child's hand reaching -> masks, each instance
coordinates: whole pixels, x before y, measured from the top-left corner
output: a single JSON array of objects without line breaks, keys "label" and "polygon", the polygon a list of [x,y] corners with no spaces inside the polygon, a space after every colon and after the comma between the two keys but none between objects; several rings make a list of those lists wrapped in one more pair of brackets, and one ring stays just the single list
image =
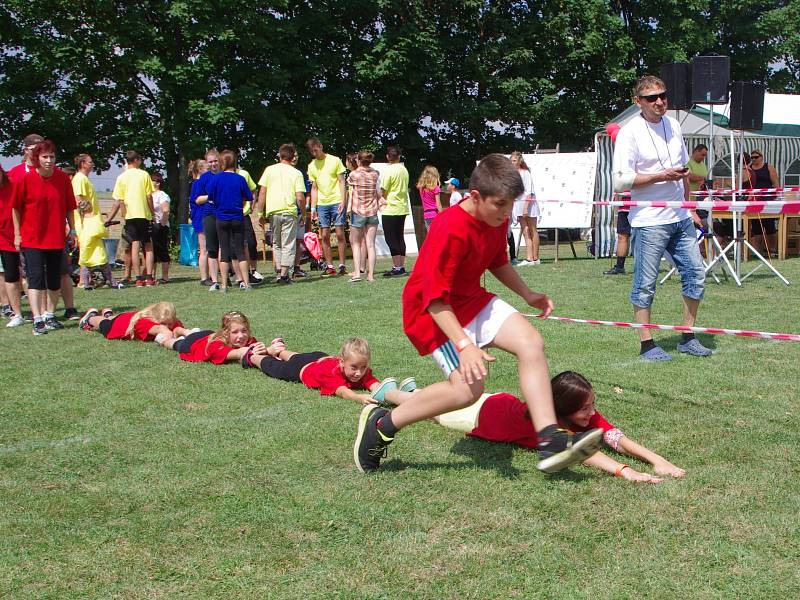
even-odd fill
[{"label": "child's hand reaching", "polygon": [[658,475],[663,476],[669,476],[677,478],[681,478],[685,476],[686,472],[684,469],[679,468],[667,461],[662,459],[662,461],[653,463],[654,472]]},{"label": "child's hand reaching", "polygon": [[663,482],[663,478],[645,473],[638,472],[629,467],[622,470],[621,475],[626,480],[639,483],[653,483],[655,484]]},{"label": "child's hand reaching", "polygon": [[492,362],[497,359],[474,344],[469,344],[460,352],[460,360],[459,371],[464,381],[469,385],[481,380],[487,375],[487,371],[484,361]]},{"label": "child's hand reaching", "polygon": [[524,300],[532,307],[540,309],[543,312],[539,315],[542,319],[548,317],[551,313],[554,307],[552,300],[545,294],[531,292]]},{"label": "child's hand reaching", "polygon": [[269,347],[265,347],[265,351],[263,352],[274,358],[278,358],[281,352],[285,350],[285,343],[281,337],[273,339]]}]

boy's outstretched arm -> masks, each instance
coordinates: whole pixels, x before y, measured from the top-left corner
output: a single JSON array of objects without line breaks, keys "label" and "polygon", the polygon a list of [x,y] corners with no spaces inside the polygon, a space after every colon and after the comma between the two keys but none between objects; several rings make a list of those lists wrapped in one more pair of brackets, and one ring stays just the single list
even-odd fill
[{"label": "boy's outstretched arm", "polygon": [[487,372],[484,361],[495,361],[494,357],[477,347],[464,332],[450,305],[446,304],[440,300],[433,300],[427,309],[436,324],[453,343],[459,351],[460,357],[459,371],[465,382],[469,385],[481,380],[486,376]]},{"label": "boy's outstretched arm", "polygon": [[510,263],[507,263],[502,266],[491,270],[492,274],[505,286],[518,295],[530,306],[540,309],[542,312],[541,316],[546,317],[550,315],[554,307],[552,300],[545,294],[535,292],[528,287]]}]

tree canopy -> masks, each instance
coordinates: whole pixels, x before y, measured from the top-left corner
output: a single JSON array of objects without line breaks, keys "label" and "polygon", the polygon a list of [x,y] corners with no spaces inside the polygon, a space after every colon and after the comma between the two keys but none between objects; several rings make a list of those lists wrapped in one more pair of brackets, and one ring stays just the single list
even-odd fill
[{"label": "tree canopy", "polygon": [[184,200],[187,194],[185,164],[211,146],[240,149],[243,164],[256,175],[274,159],[278,145],[291,140],[301,145],[309,135],[318,135],[329,150],[339,154],[367,147],[378,151],[389,142],[400,143],[413,174],[425,160],[435,163],[442,173],[466,177],[476,158],[488,152],[556,145],[573,150],[589,146],[594,132],[628,103],[634,78],[667,62],[716,53],[731,56],[732,78],[763,82],[774,92],[798,91],[800,44],[800,0],[751,2],[718,0],[604,1],[599,0],[497,1],[386,0],[314,1],[146,0],[141,2],[54,0],[45,5],[24,0],[6,0],[0,7],[0,141],[4,154],[18,153],[20,138],[35,130],[55,140],[65,158],[82,151],[91,152],[99,169],[121,160],[121,151],[133,147],[165,169],[170,190]]}]

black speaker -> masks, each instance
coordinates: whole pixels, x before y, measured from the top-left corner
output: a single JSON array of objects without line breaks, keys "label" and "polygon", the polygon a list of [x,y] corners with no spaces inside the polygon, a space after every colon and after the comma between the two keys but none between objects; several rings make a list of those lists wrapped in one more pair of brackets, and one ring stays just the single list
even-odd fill
[{"label": "black speaker", "polygon": [[660,71],[660,77],[665,82],[668,94],[668,109],[672,110],[691,109],[693,105],[692,100],[691,88],[692,84],[691,77],[691,64],[684,62],[673,62],[661,66]]},{"label": "black speaker", "polygon": [[694,103],[711,104],[726,104],[728,100],[728,89],[730,77],[730,58],[726,56],[700,56],[692,59],[692,99]]},{"label": "black speaker", "polygon": [[765,90],[763,86],[750,82],[736,81],[731,84],[731,95],[729,128],[739,130],[759,130],[763,128],[763,117]]}]

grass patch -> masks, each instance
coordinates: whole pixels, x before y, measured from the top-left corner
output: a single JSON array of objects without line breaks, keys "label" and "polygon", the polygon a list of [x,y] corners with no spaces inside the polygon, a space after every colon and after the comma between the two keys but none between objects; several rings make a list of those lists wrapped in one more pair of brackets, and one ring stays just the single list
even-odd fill
[{"label": "grass patch", "polygon": [[[800,429],[797,411],[800,344],[723,336],[702,338],[717,354],[705,360],[678,355],[671,363],[653,365],[637,362],[637,334],[619,329],[537,321],[546,342],[551,371],[577,369],[595,384],[599,408],[627,433],[689,471],[686,480],[638,487],[581,466],[551,478],[537,473],[535,455],[520,449],[468,439],[427,422],[402,431],[380,473],[363,477],[352,464],[351,448],[359,406],[232,366],[186,364],[154,344],[111,342],[69,327],[35,340],[27,327],[2,331],[0,442],[0,596],[48,598],[126,597],[347,598],[494,598],[791,597],[800,594],[797,459]],[[313,279],[285,289],[268,286],[252,293],[211,294],[197,284],[193,269],[175,268],[176,283],[154,288],[76,292],[78,306],[140,307],[159,299],[172,299],[187,326],[215,327],[222,312],[235,308],[247,313],[260,340],[283,335],[291,348],[336,352],[345,336],[366,336],[373,346],[373,368],[379,377],[414,375],[423,385],[440,379],[433,362],[417,355],[402,333],[399,298],[404,280],[382,279],[372,285]],[[793,286],[757,273],[743,287],[709,284],[698,324],[797,333],[800,259],[778,264]],[[554,297],[557,315],[630,321],[630,276],[602,277],[608,262],[584,259],[520,269],[526,281]],[[653,312],[656,323],[678,323],[681,313],[679,284],[675,278],[658,290]],[[515,363],[503,354],[491,367],[489,389],[519,392]],[[489,275],[486,286],[521,308],[520,302]],[[680,336],[658,331],[655,338],[670,352]]]}]

